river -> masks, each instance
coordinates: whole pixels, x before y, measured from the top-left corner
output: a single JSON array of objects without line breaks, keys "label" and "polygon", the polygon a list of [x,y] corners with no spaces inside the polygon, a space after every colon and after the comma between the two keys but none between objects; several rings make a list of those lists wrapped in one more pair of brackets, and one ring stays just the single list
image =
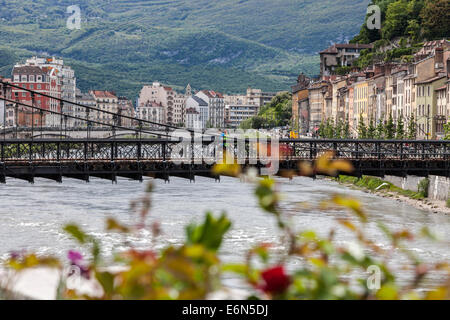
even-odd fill
[{"label": "river", "polygon": [[[125,223],[135,223],[138,217],[130,212],[130,201],[142,195],[147,185],[121,178],[116,185],[104,180],[94,179],[89,183],[67,179],[61,184],[45,180],[37,179],[34,185],[18,180],[9,179],[6,184],[0,186],[0,259],[5,259],[12,250],[20,250],[55,255],[64,258],[69,249],[79,249],[76,243],[67,237],[61,228],[68,223],[76,223],[102,241],[103,253],[106,257],[111,257],[113,251],[125,249],[123,236],[105,232],[105,218],[112,216]],[[184,226],[193,221],[200,221],[208,209],[219,215],[224,209],[234,224],[227,236],[220,254],[223,260],[229,262],[242,262],[246,251],[257,243],[278,243],[279,234],[272,217],[259,209],[253,194],[253,186],[233,178],[222,178],[220,183],[210,179],[198,177],[195,183],[173,177],[170,183],[158,180],[154,181],[155,187],[152,197],[152,208],[148,220],[161,222],[163,233],[154,245],[149,232],[145,231],[138,235],[126,238],[136,247],[147,248],[153,245],[159,248],[171,244],[180,244],[184,238]],[[325,237],[336,224],[335,219],[347,213],[343,210],[322,211],[313,208],[336,193],[342,193],[360,199],[372,220],[367,227],[368,236],[382,246],[387,244],[374,221],[381,221],[394,230],[407,230],[417,232],[426,225],[445,241],[440,244],[421,239],[413,241],[409,248],[427,262],[439,261],[450,262],[450,216],[443,214],[438,214],[422,211],[403,203],[345,187],[327,179],[314,181],[308,178],[296,178],[291,181],[279,178],[278,183],[283,196],[282,206],[296,230],[314,230]],[[352,235],[338,227],[336,237],[337,244],[344,245],[354,240]],[[394,253],[394,268],[408,261],[399,253]],[[441,279],[432,277],[429,281],[430,285]],[[311,208],[305,209],[303,203],[308,202]]]}]

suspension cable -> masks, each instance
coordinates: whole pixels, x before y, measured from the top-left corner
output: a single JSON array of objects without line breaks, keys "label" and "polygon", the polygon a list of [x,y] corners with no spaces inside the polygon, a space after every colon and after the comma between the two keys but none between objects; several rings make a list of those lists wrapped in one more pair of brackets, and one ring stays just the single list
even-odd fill
[{"label": "suspension cable", "polygon": [[[26,91],[32,93],[37,94],[41,96],[60,101],[60,102],[67,103],[77,106],[83,107],[92,110],[100,112],[104,114],[114,115],[116,114],[110,111],[104,110],[94,107],[85,105],[75,102],[56,97],[29,89],[21,87],[21,86],[10,83],[0,79],[0,83],[18,89]],[[126,119],[142,121],[142,122],[150,124],[164,127],[170,129],[181,129],[175,126],[160,123],[148,120],[140,119],[124,115],[120,116]],[[186,128],[182,128],[191,133],[196,133],[196,131],[192,129]],[[215,135],[210,135],[213,136]]]}]

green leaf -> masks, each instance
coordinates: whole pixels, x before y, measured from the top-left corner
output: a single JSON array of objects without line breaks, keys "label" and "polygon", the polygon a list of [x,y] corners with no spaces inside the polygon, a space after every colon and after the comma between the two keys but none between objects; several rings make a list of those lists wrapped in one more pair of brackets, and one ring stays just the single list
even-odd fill
[{"label": "green leaf", "polygon": [[81,244],[85,244],[87,242],[88,238],[88,236],[76,225],[67,225],[64,229],[65,233],[66,232],[74,238]]},{"label": "green leaf", "polygon": [[224,236],[231,226],[231,222],[227,218],[224,213],[219,219],[214,218],[211,213],[207,213],[204,223],[200,225],[191,224],[186,228],[187,240],[189,244],[200,244],[213,251],[217,251],[221,245]]},{"label": "green leaf", "polygon": [[113,294],[114,290],[114,277],[111,273],[107,272],[97,272],[96,274],[96,278],[99,282],[103,289],[106,295],[110,296]]}]

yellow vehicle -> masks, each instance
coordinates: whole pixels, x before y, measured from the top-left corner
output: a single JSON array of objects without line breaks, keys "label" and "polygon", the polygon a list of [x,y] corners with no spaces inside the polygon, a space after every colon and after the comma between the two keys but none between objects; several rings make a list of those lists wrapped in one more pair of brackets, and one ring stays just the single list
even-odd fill
[{"label": "yellow vehicle", "polygon": [[299,137],[299,135],[297,131],[290,131],[290,138],[293,139],[298,139]]}]

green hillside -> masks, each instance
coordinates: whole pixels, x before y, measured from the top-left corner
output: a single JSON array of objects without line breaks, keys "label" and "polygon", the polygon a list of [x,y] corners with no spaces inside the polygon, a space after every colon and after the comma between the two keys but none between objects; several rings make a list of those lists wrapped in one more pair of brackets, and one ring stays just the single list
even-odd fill
[{"label": "green hillside", "polygon": [[333,42],[344,41],[356,35],[364,18],[368,0],[223,0],[219,1],[195,0],[140,1],[122,0],[78,0],[82,15],[82,29],[70,31],[66,27],[66,7],[75,3],[71,0],[0,0],[0,74],[9,76],[14,61],[35,54],[48,54],[62,57],[76,69],[80,89],[98,88],[113,89],[134,98],[142,84],[158,80],[182,89],[189,82],[195,88],[209,88],[231,93],[245,90],[248,85],[272,91],[287,89],[301,71],[311,75],[318,74],[318,59],[317,52]]}]

